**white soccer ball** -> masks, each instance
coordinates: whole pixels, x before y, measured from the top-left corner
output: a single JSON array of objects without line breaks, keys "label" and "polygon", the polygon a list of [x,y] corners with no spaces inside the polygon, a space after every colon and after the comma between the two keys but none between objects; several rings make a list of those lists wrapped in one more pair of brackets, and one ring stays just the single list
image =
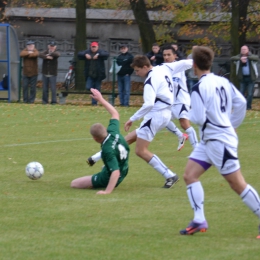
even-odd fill
[{"label": "white soccer ball", "polygon": [[38,162],[31,162],[29,163],[28,163],[26,167],[25,172],[27,176],[28,177],[33,180],[36,180],[41,178],[44,173],[44,169],[42,165]]}]

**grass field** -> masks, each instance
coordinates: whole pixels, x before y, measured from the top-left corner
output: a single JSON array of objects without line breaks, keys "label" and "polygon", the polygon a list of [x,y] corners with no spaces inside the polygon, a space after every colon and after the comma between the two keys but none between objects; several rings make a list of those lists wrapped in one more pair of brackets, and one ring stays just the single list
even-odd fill
[{"label": "grass field", "polygon": [[[70,183],[74,178],[98,172],[102,166],[102,161],[90,168],[85,162],[86,158],[99,150],[99,145],[92,140],[89,133],[89,127],[96,122],[107,124],[109,117],[106,111],[100,107],[61,105],[52,106],[0,103],[0,140],[1,154],[0,181],[1,199],[0,222],[1,233],[0,238],[0,260],[32,259],[43,260],[57,259],[66,260],[77,259],[146,260],[175,259],[180,260],[244,259],[259,260],[260,241],[255,238],[258,232],[258,220],[230,188],[213,167],[201,179],[205,192],[205,211],[210,229],[205,233],[200,233],[193,236],[180,236],[179,232],[194,217],[187,198],[185,185],[182,178],[174,188],[167,190],[161,188],[165,180],[147,164],[134,154],[134,144],[131,149],[129,174],[122,184],[110,195],[96,195],[96,190],[76,190],[70,188]],[[239,155],[245,179],[260,192],[260,179],[259,175],[260,163],[259,157],[260,137],[260,111],[249,111],[244,122],[238,130],[240,140]],[[151,145],[151,150],[155,153],[175,172],[181,177],[191,148],[188,141],[182,151],[177,152],[177,139],[166,131],[161,131]],[[25,165],[31,161],[39,161],[45,168],[44,177],[34,182],[25,176]],[[121,129],[123,134],[123,124],[138,108],[118,108],[121,116]],[[138,121],[132,129],[138,126]]]}]

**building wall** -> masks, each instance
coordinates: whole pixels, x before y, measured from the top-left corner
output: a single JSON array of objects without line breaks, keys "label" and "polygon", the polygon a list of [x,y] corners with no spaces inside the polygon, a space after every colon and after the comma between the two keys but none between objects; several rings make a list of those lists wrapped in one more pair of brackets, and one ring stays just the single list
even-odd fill
[{"label": "building wall", "polygon": [[[40,51],[47,49],[47,44],[50,39],[56,40],[57,44],[57,48],[61,53],[59,60],[59,66],[58,81],[62,83],[69,66],[69,60],[71,60],[74,54],[74,40],[76,32],[75,23],[75,9],[57,8],[46,9],[42,8],[35,9],[31,8],[6,8],[6,14],[10,22],[14,27],[18,36],[20,50],[24,48],[28,39],[36,40],[36,48]],[[112,75],[108,72],[112,62],[113,58],[119,54],[119,45],[123,42],[127,42],[129,46],[129,51],[135,55],[142,53],[140,42],[140,34],[138,28],[131,10],[120,11],[112,10],[86,9],[86,16],[87,30],[86,48],[88,48],[90,42],[93,40],[100,42],[100,48],[107,50],[110,54],[109,60],[106,63],[107,76],[106,81],[112,81]],[[229,60],[231,51],[231,47],[229,43],[219,42],[219,46],[220,52],[216,54],[213,70],[217,74],[219,70],[218,64]],[[177,37],[177,33],[181,25],[177,25],[172,34],[175,35],[179,42],[179,47],[184,53],[189,54],[190,46],[189,41],[193,39],[188,36]],[[155,24],[159,22],[156,16],[157,12],[149,11],[148,13],[151,21]],[[255,54],[260,55],[260,51],[259,44],[250,45],[250,50]],[[205,31],[209,23],[205,21],[199,24]],[[41,66],[42,62],[39,58],[39,71],[41,71]],[[164,19],[170,21],[171,17],[165,16]],[[133,75],[133,80],[142,80]],[[133,20],[130,26],[128,23],[129,20]],[[39,74],[39,81],[41,78],[41,74]]]}]

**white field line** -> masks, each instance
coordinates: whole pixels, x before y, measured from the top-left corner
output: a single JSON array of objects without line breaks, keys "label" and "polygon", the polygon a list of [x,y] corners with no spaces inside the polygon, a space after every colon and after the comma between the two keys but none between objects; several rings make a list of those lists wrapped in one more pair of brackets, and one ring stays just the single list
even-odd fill
[{"label": "white field line", "polygon": [[[77,139],[68,139],[58,140],[54,140],[38,142],[25,143],[15,144],[9,144],[0,146],[1,147],[13,147],[18,146],[35,145],[46,144],[51,143],[68,142],[77,141],[90,140],[93,138],[79,138]],[[243,122],[242,124],[250,124],[259,123],[260,121],[251,121],[247,122]],[[170,132],[167,130],[163,130],[157,133],[157,134],[166,132]],[[196,126],[195,127],[196,129]]]},{"label": "white field line", "polygon": [[1,147],[11,147],[20,146],[33,145],[46,144],[50,143],[67,142],[76,141],[89,140],[94,138],[79,138],[77,139],[71,139],[55,140],[46,141],[38,142],[25,143],[15,144],[10,144],[4,145]]}]

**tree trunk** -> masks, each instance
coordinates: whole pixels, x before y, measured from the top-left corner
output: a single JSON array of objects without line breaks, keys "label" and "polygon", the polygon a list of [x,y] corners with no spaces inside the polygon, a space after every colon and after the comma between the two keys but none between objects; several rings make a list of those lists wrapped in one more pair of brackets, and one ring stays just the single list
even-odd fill
[{"label": "tree trunk", "polygon": [[[249,3],[250,0],[231,0],[232,8],[231,13],[232,11],[231,24],[230,30],[231,40],[231,48],[232,46],[231,56],[234,56],[240,53],[240,48],[245,44],[246,40],[247,17],[247,11]],[[231,77],[230,75],[231,82],[238,87],[239,84],[237,78],[234,64],[231,64]]]},{"label": "tree trunk", "polygon": [[137,22],[141,38],[142,49],[143,53],[147,53],[147,52],[151,51],[152,45],[152,44],[156,42],[155,32],[154,32],[152,23],[151,22],[149,18],[144,0],[129,0],[131,7],[132,10],[134,14],[136,22]]},{"label": "tree trunk", "polygon": [[76,0],[76,25],[75,46],[75,50],[74,57],[77,62],[76,64],[75,75],[75,89],[80,90],[85,90],[85,86],[84,65],[84,61],[80,60],[77,59],[77,53],[82,50],[86,50],[86,0]]}]

